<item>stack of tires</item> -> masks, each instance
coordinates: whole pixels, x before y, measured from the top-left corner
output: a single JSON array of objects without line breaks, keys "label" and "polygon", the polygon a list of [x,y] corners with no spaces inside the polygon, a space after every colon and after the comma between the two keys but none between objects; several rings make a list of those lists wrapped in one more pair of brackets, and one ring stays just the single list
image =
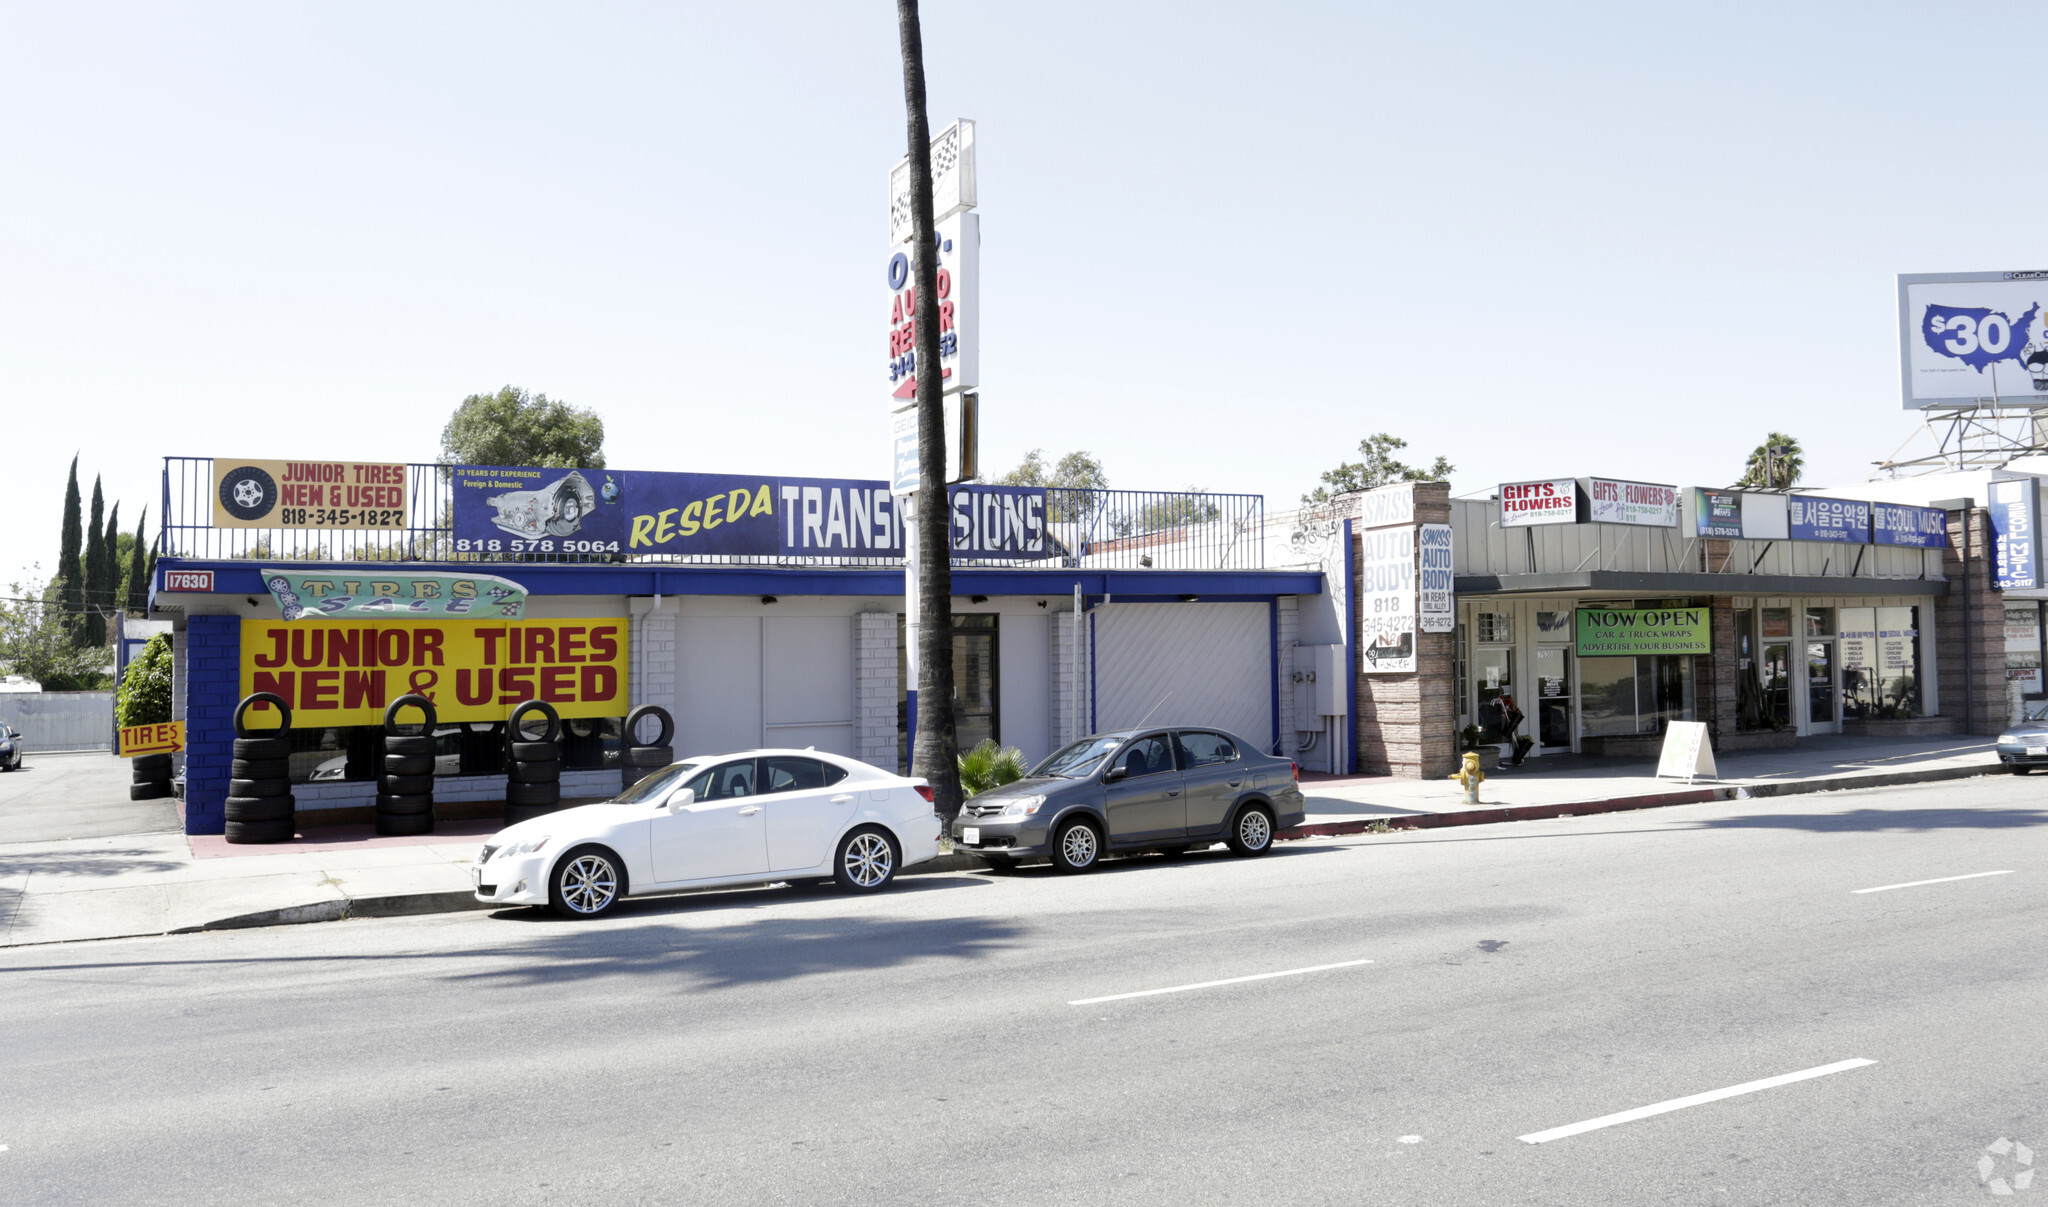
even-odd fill
[{"label": "stack of tires", "polygon": [[130,792],[131,802],[172,797],[173,755],[166,753],[137,756],[132,759],[132,780]]},{"label": "stack of tires", "polygon": [[[295,799],[290,791],[289,768],[291,709],[286,701],[271,693],[255,693],[241,701],[233,715],[234,731],[229,791],[225,804],[225,841],[237,844],[289,842],[295,836]],[[245,724],[246,711],[259,702],[279,710],[281,722],[277,729],[254,733]]]},{"label": "stack of tires", "polygon": [[[374,816],[375,833],[387,836],[423,835],[434,832],[433,789],[435,766],[435,731],[438,719],[433,703],[421,695],[409,694],[394,700],[385,711],[382,765]],[[425,718],[418,734],[400,732],[397,715],[404,708],[417,708]]]},{"label": "stack of tires", "polygon": [[[674,755],[671,743],[674,731],[672,716],[659,706],[643,705],[631,711],[625,721],[623,730],[624,748],[622,755],[622,788],[629,788],[640,779],[673,763]],[[640,724],[646,717],[659,721],[659,734],[652,743],[641,743]]]},{"label": "stack of tires", "polygon": [[[561,724],[558,712],[545,701],[529,700],[514,709],[508,721],[506,734],[509,745],[508,778],[504,821],[508,826],[550,813],[560,805]],[[524,731],[522,717],[536,712],[546,719],[546,728],[537,740]]]}]

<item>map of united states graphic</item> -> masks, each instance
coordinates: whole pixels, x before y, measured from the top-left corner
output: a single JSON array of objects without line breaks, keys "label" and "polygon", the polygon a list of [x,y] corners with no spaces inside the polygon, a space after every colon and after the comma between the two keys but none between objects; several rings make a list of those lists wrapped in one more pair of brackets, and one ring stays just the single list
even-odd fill
[{"label": "map of united states graphic", "polygon": [[1993,363],[2003,360],[2028,363],[2028,353],[2042,354],[2043,345],[2030,343],[2029,337],[2042,305],[2037,302],[2016,318],[1985,307],[1965,307],[1927,306],[1921,324],[1921,333],[1928,347],[1938,354],[1958,360],[1981,372]]}]

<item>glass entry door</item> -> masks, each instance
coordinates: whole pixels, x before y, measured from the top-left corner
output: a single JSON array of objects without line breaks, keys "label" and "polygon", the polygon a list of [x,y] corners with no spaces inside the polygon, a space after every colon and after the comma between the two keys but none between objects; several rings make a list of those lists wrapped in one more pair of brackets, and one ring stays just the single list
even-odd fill
[{"label": "glass entry door", "polygon": [[954,686],[955,690],[954,715],[958,751],[964,753],[983,740],[1000,741],[999,702],[998,617],[992,614],[955,615],[952,633]]},{"label": "glass entry door", "polygon": [[1539,646],[1535,655],[1537,735],[1540,752],[1560,752],[1576,749],[1571,680],[1571,648],[1564,646]]},{"label": "glass entry door", "polygon": [[1840,730],[1839,701],[1836,683],[1835,640],[1807,640],[1806,647],[1807,678],[1806,682],[1808,733],[1834,733]]}]

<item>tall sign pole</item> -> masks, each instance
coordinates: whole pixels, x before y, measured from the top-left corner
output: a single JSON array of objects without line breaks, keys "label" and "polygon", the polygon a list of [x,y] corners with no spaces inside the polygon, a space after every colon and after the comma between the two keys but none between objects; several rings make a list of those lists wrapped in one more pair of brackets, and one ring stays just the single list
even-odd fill
[{"label": "tall sign pole", "polygon": [[944,817],[958,814],[962,802],[953,711],[954,680],[950,646],[950,535],[946,506],[947,462],[944,436],[938,283],[939,249],[934,215],[930,141],[918,0],[897,0],[907,116],[907,156],[910,179],[912,269],[915,281],[914,364],[920,486],[915,534],[915,598],[909,601],[915,627],[908,636],[916,651],[911,774],[925,778],[934,790],[934,809]]}]

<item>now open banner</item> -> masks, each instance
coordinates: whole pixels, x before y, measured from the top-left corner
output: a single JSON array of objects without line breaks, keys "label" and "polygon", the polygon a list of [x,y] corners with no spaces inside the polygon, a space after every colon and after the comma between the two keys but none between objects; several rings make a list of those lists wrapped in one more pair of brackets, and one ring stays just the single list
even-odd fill
[{"label": "now open banner", "polygon": [[[440,721],[503,721],[517,704],[536,698],[550,704],[565,718],[617,717],[628,713],[629,622],[622,617],[509,623],[485,621],[330,620],[315,625],[264,620],[243,620],[241,631],[240,684],[242,696],[269,691],[291,704],[294,727],[378,725],[389,702],[410,693],[433,700]],[[251,713],[274,712],[264,705]]]}]

